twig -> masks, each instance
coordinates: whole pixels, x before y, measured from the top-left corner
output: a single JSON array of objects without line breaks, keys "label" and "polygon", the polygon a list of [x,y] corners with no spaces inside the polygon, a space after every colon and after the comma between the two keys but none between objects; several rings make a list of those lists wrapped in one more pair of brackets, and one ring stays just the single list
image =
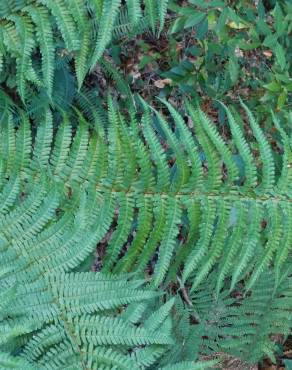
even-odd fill
[{"label": "twig", "polygon": [[182,283],[181,279],[177,276],[177,279],[180,285],[180,289],[182,293],[182,295],[187,304],[191,307],[193,307],[192,301],[190,299],[188,295],[188,293],[186,288]]}]

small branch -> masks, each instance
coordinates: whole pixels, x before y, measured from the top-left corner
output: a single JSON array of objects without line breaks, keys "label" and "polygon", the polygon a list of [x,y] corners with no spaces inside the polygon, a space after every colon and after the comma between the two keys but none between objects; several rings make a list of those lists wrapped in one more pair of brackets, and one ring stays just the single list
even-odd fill
[{"label": "small branch", "polygon": [[177,276],[177,279],[180,285],[180,289],[183,297],[186,303],[191,307],[193,307],[192,301],[191,300],[188,295],[187,289],[182,283],[181,279]]}]

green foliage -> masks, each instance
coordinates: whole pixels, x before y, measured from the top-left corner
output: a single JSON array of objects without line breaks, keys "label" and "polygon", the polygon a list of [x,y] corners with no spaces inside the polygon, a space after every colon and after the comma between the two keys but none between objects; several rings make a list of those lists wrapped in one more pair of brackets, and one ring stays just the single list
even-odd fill
[{"label": "green foliage", "polygon": [[[146,300],[157,300],[158,293],[143,287],[143,280],[131,280],[126,274],[119,277],[89,272],[78,272],[82,267],[82,263],[90,259],[97,243],[101,240],[108,229],[118,200],[113,194],[96,191],[97,184],[94,179],[102,176],[106,168],[99,161],[105,149],[102,132],[90,133],[82,117],[72,142],[72,129],[66,118],[54,136],[51,117],[48,111],[43,122],[39,125],[33,146],[31,129],[27,119],[23,118],[19,126],[15,127],[11,116],[7,115],[3,121],[1,133],[0,251],[1,257],[0,292],[1,296],[0,315],[0,362],[2,368],[37,369],[58,369],[63,366],[74,369],[128,369],[169,368],[167,361],[159,366],[159,358],[173,349],[171,318],[169,314],[173,304],[173,300],[152,311],[148,320],[143,316],[134,318],[128,311],[134,302],[145,310],[147,306]],[[211,363],[177,362],[177,368],[206,369]]]},{"label": "green foliage", "polygon": [[275,281],[273,276],[270,272],[265,271],[258,280],[250,294],[243,296],[241,290],[237,291],[236,297],[230,297],[228,291],[224,290],[219,294],[218,299],[215,299],[212,292],[216,285],[216,270],[212,273],[199,289],[192,293],[193,308],[190,309],[190,315],[196,315],[197,321],[197,332],[209,333],[199,341],[198,345],[202,353],[208,354],[216,352],[223,352],[242,359],[249,363],[257,362],[264,355],[276,361],[274,355],[277,350],[278,343],[271,338],[273,333],[282,333],[288,336],[291,332],[291,269],[286,266],[287,272],[279,284],[275,286]]},{"label": "green foliage", "polygon": [[[268,357],[279,365],[279,355],[291,333],[292,287],[291,255],[292,239],[292,166],[291,114],[288,109],[291,95],[290,61],[291,57],[291,4],[284,0],[252,2],[248,1],[88,0],[6,0],[0,2],[0,266],[0,369],[129,369],[192,370],[222,367],[228,358],[235,358],[246,368]],[[250,98],[245,104],[238,96]]]},{"label": "green foliage", "polygon": [[[45,0],[23,1],[5,0],[1,3],[0,14],[0,39],[1,69],[4,73],[2,80],[11,78],[10,67],[16,61],[16,80],[8,80],[9,86],[16,86],[22,100],[26,102],[27,92],[27,84],[32,83],[38,89],[43,86],[49,99],[51,99],[53,89],[56,53],[67,55],[74,59],[79,90],[89,69],[93,69],[104,53],[105,48],[109,45],[113,35],[120,37],[133,35],[145,27],[145,20],[142,21],[142,4],[139,0],[129,1],[122,5],[121,0],[89,1],[75,0]],[[145,14],[154,33],[158,24],[160,25],[159,32],[161,32],[166,14],[168,0],[164,0],[159,7],[155,2],[146,1]],[[41,57],[40,61],[36,57],[36,53],[40,53]]]},{"label": "green foliage", "polygon": [[[281,0],[273,2],[240,0],[235,2],[217,1],[210,1],[206,2],[189,0],[184,2],[183,7],[179,1],[170,1],[168,6],[171,18],[167,25],[167,34],[154,44],[145,38],[137,43],[142,57],[138,65],[140,73],[144,76],[148,74],[158,81],[168,79],[168,83],[159,87],[160,97],[172,96],[177,100],[182,99],[187,95],[195,98],[224,100],[227,104],[237,96],[249,96],[250,101],[256,108],[259,113],[266,113],[265,104],[259,104],[259,101],[272,105],[274,109],[285,111],[291,104],[291,36],[291,2]],[[144,82],[139,79],[133,87],[143,90]]]},{"label": "green foliage", "polygon": [[[142,100],[143,114],[141,119],[134,113],[126,120],[110,98],[105,126],[98,121],[91,129],[80,113],[77,127],[73,130],[68,117],[54,132],[51,113],[46,111],[33,137],[29,121],[23,117],[16,127],[9,111],[2,116],[1,137],[1,175],[0,224],[1,260],[5,269],[1,277],[1,293],[5,298],[1,307],[3,337],[1,361],[23,365],[22,359],[39,368],[58,369],[62,364],[74,368],[136,368],[195,369],[199,366],[188,363],[194,359],[189,352],[177,351],[182,340],[174,341],[171,322],[173,300],[148,312],[149,320],[139,313],[139,304],[129,304],[155,298],[155,292],[141,288],[146,270],[151,279],[150,286],[157,288],[178,281],[181,289],[189,287],[196,314],[200,316],[200,291],[212,297],[215,307],[223,299],[227,314],[219,320],[217,338],[204,325],[210,320],[211,308],[202,314],[207,316],[193,330],[181,327],[177,334],[186,332],[189,345],[197,343],[197,357],[205,351],[204,337],[213,344],[207,347],[215,352],[219,348],[253,362],[267,355],[272,357],[274,348],[269,335],[275,332],[287,335],[291,326],[291,272],[287,268],[291,251],[291,168],[287,164],[291,155],[291,142],[277,121],[283,140],[282,176],[276,179],[273,152],[265,136],[248,108],[242,103],[254,135],[259,145],[259,157],[256,161],[240,127],[226,107],[234,143],[232,147],[226,144],[208,117],[200,110],[189,104],[187,108],[192,119],[195,134],[188,128],[179,113],[168,103],[164,102],[173,118],[169,123],[158,111],[153,114]],[[98,243],[106,243],[100,274],[79,272],[91,259]],[[243,280],[242,293],[247,297],[241,302],[230,298],[229,293],[240,287]],[[244,175],[240,181],[235,155],[240,155],[244,164]],[[143,280],[133,281],[126,277],[127,272],[135,272]],[[212,270],[216,270],[216,279],[204,289]],[[122,273],[121,278],[112,274]]]}]

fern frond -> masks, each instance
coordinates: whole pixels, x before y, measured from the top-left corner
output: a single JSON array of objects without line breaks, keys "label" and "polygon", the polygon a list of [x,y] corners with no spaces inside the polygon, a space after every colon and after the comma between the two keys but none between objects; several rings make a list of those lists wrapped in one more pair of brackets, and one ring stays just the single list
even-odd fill
[{"label": "fern frond", "polygon": [[204,152],[205,157],[207,162],[208,172],[208,180],[206,185],[204,184],[210,191],[212,189],[217,190],[220,185],[221,180],[220,157],[214,145],[207,136],[203,130],[199,112],[189,104],[187,106],[191,117],[193,121],[196,131],[198,140]]},{"label": "fern frond", "polygon": [[216,365],[216,361],[206,361],[204,362],[196,362],[198,363],[190,362],[185,362],[177,364],[167,366],[159,368],[159,370],[200,370],[209,369]]},{"label": "fern frond", "polygon": [[154,280],[154,285],[157,286],[161,283],[166,275],[168,269],[172,258],[173,252],[177,243],[177,237],[179,230],[179,224],[181,216],[181,208],[179,202],[174,198],[170,198],[167,205],[166,228],[166,232],[161,241],[160,246],[160,252],[157,264],[155,269]]},{"label": "fern frond", "polygon": [[[20,356],[36,367],[57,369],[63,366],[79,369],[87,366],[109,369],[113,366],[146,368],[198,366],[193,361],[199,353],[228,352],[256,361],[265,355],[272,356],[275,347],[269,338],[273,332],[288,334],[291,327],[291,227],[291,188],[284,178],[291,140],[282,132],[284,149],[281,181],[277,182],[273,170],[275,166],[272,150],[262,141],[259,161],[255,162],[243,135],[230,113],[228,117],[237,150],[244,160],[246,180],[238,184],[236,163],[232,151],[220,136],[215,127],[198,108],[188,107],[195,131],[188,129],[180,115],[167,103],[171,116],[171,124],[157,112],[153,113],[143,101],[141,117],[132,110],[124,117],[110,97],[105,120],[89,124],[80,112],[76,110],[77,127],[66,116],[57,128],[53,129],[52,115],[48,109],[44,111],[43,121],[33,126],[22,114],[18,123],[6,112],[2,115],[0,137],[0,266],[12,267],[4,277],[0,274],[0,321],[5,345],[1,350],[16,358]],[[143,288],[143,280],[134,280],[126,275],[119,277],[108,275],[131,272],[138,278],[147,274],[150,287],[170,287],[169,292],[180,291],[188,308],[167,297],[159,298],[157,292]],[[101,274],[81,272],[98,248]],[[251,125],[257,141],[261,142],[263,134],[254,121]],[[235,287],[237,293],[235,299],[229,294]],[[263,180],[259,186],[256,181],[263,172]],[[263,156],[268,151],[271,155],[268,162]],[[191,350],[195,345],[196,355],[191,357]],[[10,288],[16,290],[10,298]]]},{"label": "fern frond", "polygon": [[145,3],[146,15],[148,19],[151,29],[153,34],[155,34],[155,29],[157,18],[157,2],[154,0],[145,0],[144,3]]},{"label": "fern frond", "polygon": [[12,369],[27,370],[36,370],[35,366],[34,366],[24,359],[23,358],[10,355],[9,353],[1,352],[0,355],[0,365],[3,369],[14,368]]},{"label": "fern frond", "polygon": [[281,175],[277,183],[277,188],[278,186],[279,190],[285,192],[289,191],[291,184],[291,178],[292,174],[291,165],[290,165],[292,161],[292,151],[290,142],[289,137],[285,131],[281,126],[279,121],[272,111],[271,114],[276,127],[280,133],[282,140],[283,147],[284,151],[282,168]]},{"label": "fern frond", "polygon": [[140,0],[127,0],[127,6],[129,18],[130,18],[134,26],[136,26],[142,16],[142,14]]},{"label": "fern frond", "polygon": [[44,115],[44,120],[41,124],[36,136],[34,145],[33,158],[34,165],[38,167],[44,167],[48,164],[51,148],[53,137],[53,126],[51,110],[47,109]]},{"label": "fern frond", "polygon": [[22,100],[25,101],[26,95],[26,76],[29,72],[30,68],[32,64],[31,55],[35,46],[35,42],[33,36],[34,29],[32,24],[29,18],[25,16],[21,17],[17,15],[11,15],[8,19],[14,22],[17,34],[20,40],[20,44],[16,56],[17,69],[16,80],[19,93]]},{"label": "fern frond", "polygon": [[99,27],[97,39],[94,52],[90,64],[92,69],[101,57],[104,51],[111,39],[111,32],[113,31],[114,23],[117,17],[121,0],[104,0],[103,5],[100,24],[99,22]]},{"label": "fern frond", "polygon": [[188,156],[188,159],[191,163],[191,172],[190,177],[188,181],[190,188],[195,188],[199,189],[202,185],[203,170],[202,169],[201,162],[194,139],[190,132],[187,128],[185,123],[183,119],[173,107],[167,101],[161,101],[166,105],[174,120],[181,136],[181,141],[182,141]]},{"label": "fern frond", "polygon": [[272,190],[275,182],[275,168],[274,161],[271,148],[261,129],[255,119],[252,113],[242,101],[241,104],[245,110],[249,119],[250,124],[253,131],[254,135],[258,142],[262,160],[263,164],[262,181],[259,187],[258,192],[263,193],[268,192]]},{"label": "fern frond", "polygon": [[80,41],[78,37],[78,33],[76,28],[76,24],[73,18],[73,12],[72,14],[65,4],[64,0],[40,0],[40,2],[50,10],[55,18],[58,27],[63,38],[65,42],[66,47],[70,50],[77,50],[80,46]]},{"label": "fern frond", "polygon": [[160,2],[159,0],[158,6],[159,24],[158,37],[159,37],[164,27],[165,20],[167,12],[168,2],[168,0],[161,0]]},{"label": "fern frond", "polygon": [[226,106],[221,103],[226,110],[229,123],[233,138],[240,154],[243,160],[245,165],[244,169],[245,173],[245,182],[244,189],[251,189],[255,187],[257,183],[257,170],[253,160],[251,151],[247,143],[239,126],[236,122],[234,117],[231,112]]},{"label": "fern frond", "polygon": [[248,227],[244,241],[243,246],[238,256],[235,260],[235,267],[232,272],[231,291],[235,286],[236,282],[239,281],[241,275],[250,262],[255,250],[258,248],[260,236],[261,221],[263,218],[263,208],[259,205],[254,204],[250,206],[250,216],[253,221],[249,223]]},{"label": "fern frond", "polygon": [[76,76],[77,76],[78,88],[80,90],[85,77],[88,70],[89,69],[88,62],[90,51],[90,29],[88,24],[86,23],[81,30],[80,43],[82,46],[77,53],[75,60]]},{"label": "fern frond", "polygon": [[228,173],[228,180],[233,184],[238,178],[238,170],[236,165],[232,157],[232,154],[220,136],[217,131],[208,118],[204,113],[200,111],[200,117],[202,125],[206,133],[216,148],[220,157],[224,162],[226,166]]},{"label": "fern frond", "polygon": [[52,95],[54,75],[54,71],[55,49],[53,38],[53,33],[49,17],[49,14],[46,8],[42,6],[36,6],[30,5],[24,9],[31,17],[35,25],[37,39],[42,57],[42,72],[45,85],[47,89],[47,94],[51,100]]},{"label": "fern frond", "polygon": [[5,164],[6,164],[5,173],[9,173],[13,172],[15,162],[16,150],[16,143],[15,136],[13,133],[14,129],[14,125],[12,117],[10,113],[8,113],[4,118],[4,122],[2,122],[1,129],[1,153],[2,157],[6,158]]},{"label": "fern frond", "polygon": [[[112,39],[125,37],[132,38],[149,28],[148,18],[151,22],[151,26],[154,30],[158,21],[163,26],[167,4],[164,0],[158,10],[154,2],[146,6],[146,10],[142,10],[142,2],[130,0],[125,4],[118,0],[91,0],[87,1],[75,0],[32,0],[26,1],[22,0],[12,1],[8,0],[10,5],[1,5],[0,14],[1,25],[0,30],[0,69],[2,60],[10,65],[16,63],[17,76],[16,81],[21,99],[26,102],[26,91],[32,83],[39,89],[43,87],[42,92],[48,103],[52,104],[56,98],[52,96],[58,63],[55,53],[57,49],[59,59],[74,59],[75,69],[79,92],[86,75],[100,60],[106,48]],[[34,51],[40,52],[41,60],[42,78],[36,73],[31,58]],[[34,52],[34,62],[38,63],[38,55]],[[142,16],[146,13],[146,17]]]}]

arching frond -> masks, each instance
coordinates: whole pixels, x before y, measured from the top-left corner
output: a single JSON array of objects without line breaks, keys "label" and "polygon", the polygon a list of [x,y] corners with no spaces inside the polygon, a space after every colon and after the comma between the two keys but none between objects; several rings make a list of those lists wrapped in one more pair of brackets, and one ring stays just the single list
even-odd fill
[{"label": "arching frond", "polygon": [[[259,142],[260,160],[255,161],[243,133],[238,127],[231,113],[226,109],[235,146],[229,147],[208,117],[197,107],[187,106],[195,130],[190,130],[180,115],[169,103],[164,103],[170,112],[169,120],[142,102],[142,116],[132,111],[126,118],[121,112],[110,97],[104,121],[89,125],[84,117],[77,111],[78,126],[73,126],[68,117],[54,130],[50,111],[46,110],[42,119],[36,126],[36,132],[24,116],[16,125],[10,112],[3,114],[0,135],[0,265],[12,267],[0,282],[4,297],[0,305],[0,331],[2,322],[6,347],[0,347],[5,360],[17,363],[19,356],[33,365],[54,369],[64,365],[78,369],[88,366],[95,368],[169,368],[197,368],[188,351],[194,342],[199,354],[209,350],[232,352],[238,344],[237,354],[243,358],[251,351],[251,359],[256,361],[265,355],[272,356],[274,348],[270,341],[273,330],[286,335],[291,325],[288,317],[291,310],[291,272],[288,266],[291,261],[291,188],[283,176],[289,176],[290,138],[277,124],[283,140],[283,163],[280,181],[276,179],[273,152],[254,118],[246,107],[254,138]],[[156,289],[167,286],[174,290],[178,289],[188,305],[188,312],[179,315],[176,301],[159,296],[149,286]],[[78,272],[84,263],[92,258],[97,248],[100,258],[101,274]],[[209,324],[210,301],[224,308],[213,331],[203,334]],[[242,156],[245,165],[242,183],[238,183],[238,171],[234,153]],[[186,333],[186,346],[172,336],[173,331]],[[235,300],[229,295],[235,288],[243,298],[243,302]],[[198,322],[198,332],[189,333],[190,320]],[[258,302],[272,302],[265,319],[264,310]],[[233,321],[241,322],[244,341]],[[254,341],[258,329],[262,340],[255,346]],[[136,280],[126,274],[118,277],[109,274],[134,273]],[[143,288],[145,273],[151,284]],[[7,306],[4,298],[14,291]],[[196,319],[187,319],[190,312]],[[204,289],[207,281],[211,288]],[[176,313],[180,319],[172,320]]]}]

